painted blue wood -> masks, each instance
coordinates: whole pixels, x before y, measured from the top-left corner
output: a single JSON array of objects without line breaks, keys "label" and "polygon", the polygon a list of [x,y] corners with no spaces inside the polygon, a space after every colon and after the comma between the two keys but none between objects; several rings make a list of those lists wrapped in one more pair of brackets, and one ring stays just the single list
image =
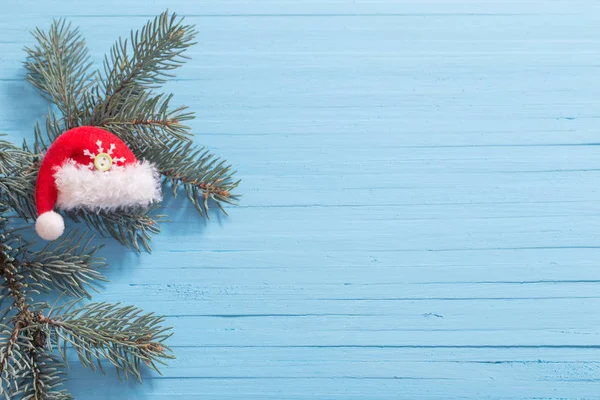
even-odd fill
[{"label": "painted blue wood", "polygon": [[173,220],[153,242],[154,253],[137,255],[110,243],[104,254],[113,262],[108,272],[111,281],[96,299],[131,303],[166,315],[177,332],[170,342],[178,357],[160,376],[148,373],[143,387],[94,374],[73,363],[68,387],[80,399],[282,399],[597,398],[600,375],[599,170],[599,5],[592,0],[536,1],[413,0],[409,1],[185,1],[106,0],[102,2],[30,1],[4,2],[0,19],[0,129],[15,140],[32,136],[33,123],[43,117],[47,104],[23,81],[23,46],[33,44],[27,32],[35,26],[48,27],[52,17],[67,17],[80,26],[97,61],[114,40],[167,6],[199,26],[199,43],[191,52],[192,60],[166,88],[197,113],[197,140],[233,162],[243,179],[241,206],[204,224],[184,201],[169,201],[165,208]]}]

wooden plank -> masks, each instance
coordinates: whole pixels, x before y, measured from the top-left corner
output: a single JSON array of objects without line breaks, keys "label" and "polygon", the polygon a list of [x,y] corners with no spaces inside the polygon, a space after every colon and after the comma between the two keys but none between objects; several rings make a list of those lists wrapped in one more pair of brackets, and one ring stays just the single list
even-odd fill
[{"label": "wooden plank", "polygon": [[33,122],[43,118],[48,106],[23,79],[23,46],[33,44],[27,32],[35,26],[47,27],[53,17],[65,16],[81,27],[97,62],[115,39],[168,6],[199,26],[199,43],[190,52],[192,59],[165,88],[199,116],[192,124],[198,142],[231,161],[243,179],[241,207],[231,208],[229,218],[213,214],[212,221],[202,222],[183,199],[165,201],[165,210],[173,220],[153,242],[153,253],[138,255],[104,239],[109,279],[95,299],[130,303],[165,315],[177,332],[170,342],[178,357],[159,375],[147,373],[144,385],[118,384],[113,373],[105,377],[81,369],[74,358],[68,387],[80,399],[282,399],[597,398],[600,355],[599,239],[598,140],[599,5],[592,1],[358,0],[171,1],[111,0],[85,4],[76,0],[22,1],[4,4],[0,24],[0,130],[15,140],[32,137]]}]

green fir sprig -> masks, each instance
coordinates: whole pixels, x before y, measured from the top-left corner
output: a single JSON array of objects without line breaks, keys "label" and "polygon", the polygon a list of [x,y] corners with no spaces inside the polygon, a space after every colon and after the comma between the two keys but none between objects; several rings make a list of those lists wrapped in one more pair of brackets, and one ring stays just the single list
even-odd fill
[{"label": "green fir sprig", "polygon": [[[239,184],[229,164],[192,143],[193,134],[186,123],[195,117],[184,105],[174,105],[174,95],[154,92],[188,59],[184,52],[193,44],[197,33],[194,26],[186,24],[174,14],[165,12],[125,39],[118,39],[105,59],[102,70],[92,71],[85,42],[78,30],[73,28],[63,20],[55,21],[47,33],[38,29],[33,33],[38,45],[27,50],[28,56],[25,66],[28,71],[27,79],[58,108],[59,115],[50,109],[45,124],[35,126],[35,141],[30,153],[31,161],[21,163],[19,171],[24,175],[11,185],[13,201],[18,206],[20,215],[30,218],[35,216],[34,198],[30,195],[34,185],[40,156],[58,135],[75,126],[89,125],[101,127],[110,131],[126,142],[138,158],[149,160],[157,165],[174,196],[182,190],[202,216],[209,216],[209,209],[212,205],[225,212],[224,204],[236,204],[239,196],[233,192]],[[65,213],[68,218],[83,222],[103,234],[111,235],[121,243],[137,250],[150,250],[149,243],[152,235],[160,231],[159,222],[165,218],[143,210],[117,210],[110,213],[87,214],[79,212]]]},{"label": "green fir sprig", "polygon": [[[20,220],[32,221],[37,217],[34,195],[38,169],[45,151],[60,134],[73,127],[91,125],[109,130],[125,141],[139,159],[149,160],[157,166],[173,196],[182,191],[200,214],[208,218],[212,205],[225,212],[224,204],[235,204],[240,196],[234,192],[239,183],[230,165],[204,148],[193,143],[193,134],[186,123],[195,117],[184,105],[174,105],[174,95],[154,92],[187,60],[185,52],[194,42],[197,31],[174,14],[164,12],[126,39],[119,39],[111,49],[100,70],[95,69],[80,31],[63,20],[54,21],[47,31],[36,29],[33,33],[35,45],[27,49],[27,79],[52,103],[44,123],[34,126],[34,142],[17,146],[0,138],[0,309],[0,395],[7,399],[64,400],[73,398],[63,387],[68,367],[68,349],[72,349],[83,366],[104,372],[105,365],[112,365],[120,376],[142,380],[142,368],[156,370],[174,355],[165,343],[172,333],[164,318],[128,305],[87,302],[106,280],[100,271],[107,265],[86,232],[75,231],[43,247],[28,240],[29,234],[19,224]],[[165,218],[156,207],[132,208],[90,213],[83,210],[65,212],[65,216],[138,251],[149,250],[152,236],[160,232],[160,223]],[[50,293],[58,298],[53,306],[46,301]]]}]

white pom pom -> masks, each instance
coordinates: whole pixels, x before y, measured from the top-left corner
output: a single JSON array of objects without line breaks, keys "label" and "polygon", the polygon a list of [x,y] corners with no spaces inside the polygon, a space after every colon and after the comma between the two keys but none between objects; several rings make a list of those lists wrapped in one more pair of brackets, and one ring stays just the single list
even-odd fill
[{"label": "white pom pom", "polygon": [[49,241],[54,240],[60,237],[64,231],[65,227],[63,217],[59,214],[54,211],[50,211],[42,214],[38,216],[35,226],[37,234],[43,239]]}]

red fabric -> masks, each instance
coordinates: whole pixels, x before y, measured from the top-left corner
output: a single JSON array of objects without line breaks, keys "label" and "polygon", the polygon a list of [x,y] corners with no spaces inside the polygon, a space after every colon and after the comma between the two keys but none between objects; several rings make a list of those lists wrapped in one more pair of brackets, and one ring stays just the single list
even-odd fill
[{"label": "red fabric", "polygon": [[88,126],[84,126],[72,129],[60,135],[49,148],[42,161],[39,171],[36,184],[36,205],[39,216],[48,211],[53,211],[58,195],[54,177],[55,169],[61,167],[69,160],[73,160],[79,164],[86,166],[95,161],[83,152],[87,151],[97,155],[99,151],[97,142],[102,141],[103,153],[107,153],[112,143],[116,146],[111,153],[111,158],[125,158],[117,165],[122,166],[137,163],[137,159],[124,142],[116,136],[109,132],[100,128]]}]

